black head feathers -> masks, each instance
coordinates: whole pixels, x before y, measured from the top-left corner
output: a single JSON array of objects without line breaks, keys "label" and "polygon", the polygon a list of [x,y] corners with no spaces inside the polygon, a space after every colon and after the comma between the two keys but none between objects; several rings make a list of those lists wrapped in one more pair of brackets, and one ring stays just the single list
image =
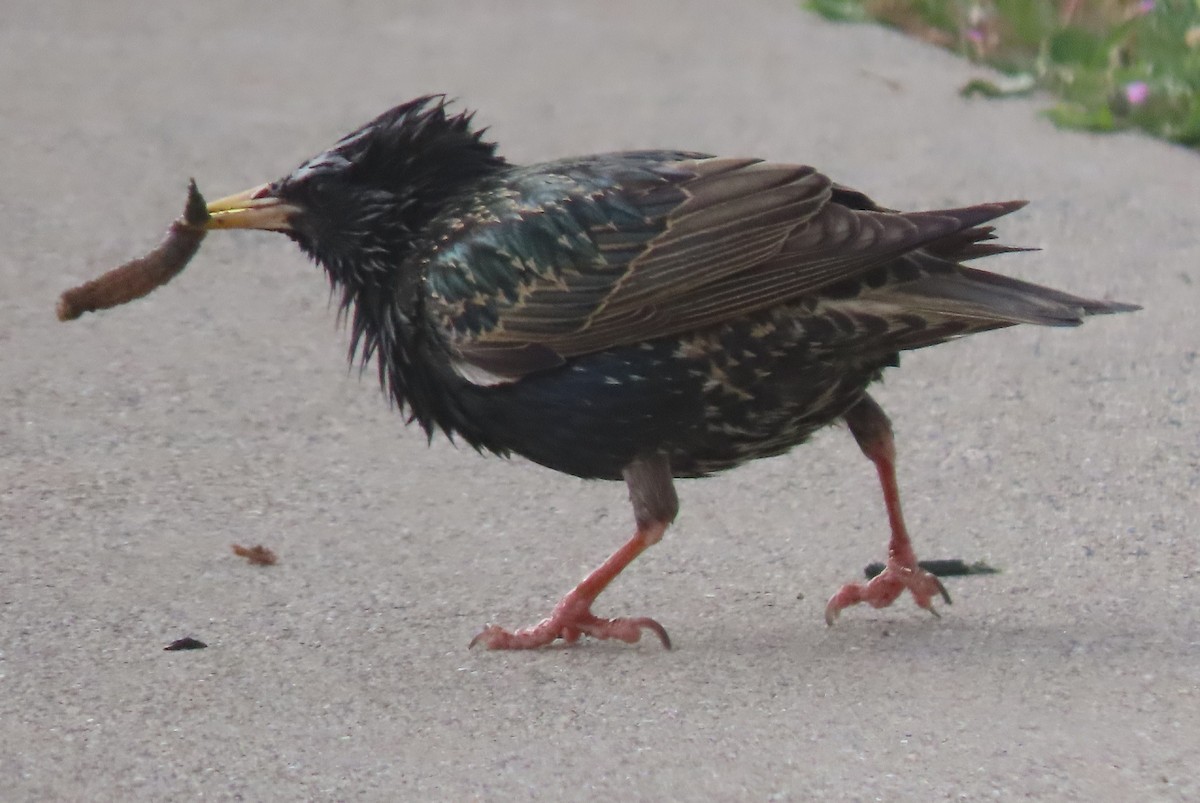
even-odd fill
[{"label": "black head feathers", "polygon": [[291,236],[312,256],[325,265],[338,283],[369,281],[374,256],[394,266],[414,237],[441,208],[445,199],[462,191],[465,185],[502,168],[507,163],[495,154],[496,144],[482,140],[483,131],[472,130],[472,112],[447,113],[445,95],[426,95],[393,108],[344,137],[327,150],[305,161],[295,171],[270,185],[269,193],[304,210],[292,223]]}]

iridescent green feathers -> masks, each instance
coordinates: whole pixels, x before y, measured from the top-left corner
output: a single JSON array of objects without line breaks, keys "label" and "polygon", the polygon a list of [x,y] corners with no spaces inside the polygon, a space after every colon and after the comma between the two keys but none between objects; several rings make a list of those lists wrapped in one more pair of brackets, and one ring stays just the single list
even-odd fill
[{"label": "iridescent green feathers", "polygon": [[[513,169],[479,185],[468,209],[455,209],[453,221],[434,221],[444,232],[428,262],[426,315],[446,334],[457,357],[498,383],[561,364],[571,357],[715,326],[783,305],[833,303],[849,314],[929,314],[932,324],[956,320],[955,333],[1025,322],[1057,325],[1078,323],[1083,315],[1122,309],[961,267],[957,261],[1016,249],[984,242],[993,236],[983,223],[1021,207],[1021,201],[930,212],[901,213],[879,208],[862,195],[838,186],[812,168],[678,152],[635,152],[614,154]],[[930,343],[913,342],[910,325],[894,350],[939,342],[947,337],[931,326]]]}]

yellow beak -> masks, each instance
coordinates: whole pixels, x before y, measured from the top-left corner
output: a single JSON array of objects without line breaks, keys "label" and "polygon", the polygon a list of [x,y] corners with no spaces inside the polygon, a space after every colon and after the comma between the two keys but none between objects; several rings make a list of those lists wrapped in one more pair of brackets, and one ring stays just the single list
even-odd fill
[{"label": "yellow beak", "polygon": [[264,184],[206,204],[209,218],[205,225],[206,229],[255,229],[285,232],[292,229],[291,218],[302,210],[298,206],[284,202],[268,193],[269,184]]}]

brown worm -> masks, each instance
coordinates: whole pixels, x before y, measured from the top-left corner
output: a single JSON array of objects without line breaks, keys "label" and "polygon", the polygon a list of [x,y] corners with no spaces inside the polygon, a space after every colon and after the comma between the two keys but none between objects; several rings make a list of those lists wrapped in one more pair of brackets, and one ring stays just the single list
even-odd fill
[{"label": "brown worm", "polygon": [[207,232],[204,226],[209,217],[205,201],[193,180],[189,182],[188,198],[183,215],[172,223],[163,241],[147,254],[129,261],[88,282],[66,291],[61,295],[56,310],[59,321],[75,320],[86,312],[110,308],[140,298],[168,282],[181,272],[197,251]]}]

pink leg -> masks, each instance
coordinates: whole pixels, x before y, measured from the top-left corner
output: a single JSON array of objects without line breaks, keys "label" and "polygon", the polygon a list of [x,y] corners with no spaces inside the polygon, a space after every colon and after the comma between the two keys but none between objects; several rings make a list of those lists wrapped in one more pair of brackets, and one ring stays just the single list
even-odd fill
[{"label": "pink leg", "polygon": [[911,592],[917,605],[937,615],[932,599],[940,595],[948,605],[951,600],[942,583],[933,575],[919,567],[903,520],[895,469],[896,456],[890,421],[880,407],[868,395],[844,416],[862,451],[875,465],[880,479],[891,530],[886,569],[866,584],[853,583],[843,586],[829,601],[826,608],[826,623],[831,626],[844,608],[863,602],[879,609],[891,605],[905,589]]},{"label": "pink leg", "polygon": [[617,639],[631,643],[639,641],[643,630],[651,630],[668,650],[672,645],[664,628],[655,620],[647,617],[603,619],[591,613],[591,606],[612,580],[647,548],[659,541],[679,508],[668,463],[662,455],[633,462],[624,472],[638,526],[634,536],[562,598],[547,618],[530,627],[510,631],[490,624],[471,641],[470,647],[481,644],[489,649],[529,649],[547,645],[560,638],[572,644],[585,634],[600,639]]},{"label": "pink leg", "polygon": [[470,645],[481,644],[490,649],[527,649],[545,646],[560,638],[569,643],[577,641],[584,634],[600,639],[617,639],[631,643],[639,641],[643,628],[654,632],[666,648],[670,648],[670,640],[664,628],[652,618],[626,618],[604,619],[595,616],[590,609],[594,601],[616,576],[649,546],[660,539],[666,528],[665,523],[647,531],[641,529],[598,568],[592,572],[559,602],[548,617],[535,625],[510,632],[496,625],[489,625],[473,639]]}]

